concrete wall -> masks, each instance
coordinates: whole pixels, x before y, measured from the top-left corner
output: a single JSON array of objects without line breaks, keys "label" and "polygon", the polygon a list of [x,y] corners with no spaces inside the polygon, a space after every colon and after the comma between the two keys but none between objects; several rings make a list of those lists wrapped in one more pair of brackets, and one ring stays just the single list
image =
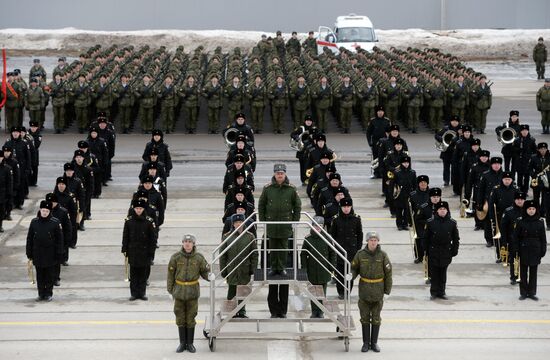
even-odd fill
[{"label": "concrete wall", "polygon": [[[316,30],[318,25],[332,25],[337,15],[344,15],[352,12],[369,16],[377,28],[384,29],[422,28],[435,29],[446,28],[514,28],[537,29],[550,28],[550,0],[371,0],[353,0],[337,1],[315,0],[278,0],[274,1],[254,0],[211,0],[207,1],[187,0],[52,0],[45,1],[29,0],[0,0],[2,12],[1,28],[30,28],[51,29],[67,27],[94,30],[190,29],[202,30],[208,29],[253,30],[273,32],[278,29],[288,32],[294,30],[302,32],[312,29]],[[445,11],[442,17],[442,4]]]}]

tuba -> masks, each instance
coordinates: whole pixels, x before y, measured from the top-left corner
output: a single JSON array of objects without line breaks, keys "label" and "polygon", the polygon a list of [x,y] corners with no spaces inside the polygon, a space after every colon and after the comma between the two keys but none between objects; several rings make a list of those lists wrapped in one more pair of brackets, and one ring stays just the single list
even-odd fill
[{"label": "tuba", "polygon": [[446,151],[452,141],[457,135],[458,134],[454,131],[452,130],[448,130],[443,133],[442,137],[442,141],[440,142],[436,140],[435,144],[435,148],[439,151],[444,152],[442,151]]},{"label": "tuba", "polygon": [[502,128],[499,132],[497,136],[497,141],[502,145],[512,144],[517,136],[516,132],[513,128],[509,127],[509,123],[506,123],[506,127]]},{"label": "tuba", "polygon": [[531,184],[530,184],[532,188],[536,188],[540,185],[539,183],[540,181],[547,190],[550,185],[547,172],[550,168],[550,165],[547,165],[542,171],[535,175],[531,181]]},{"label": "tuba", "polygon": [[304,136],[310,135],[309,134],[309,133],[305,128],[304,126],[300,126],[301,131],[299,135],[297,140],[291,137],[289,143],[289,147],[297,151],[302,151],[304,147],[304,140],[303,142]]},{"label": "tuba", "polygon": [[228,148],[235,144],[235,143],[240,132],[237,128],[232,127],[228,127],[223,131],[222,135]]}]

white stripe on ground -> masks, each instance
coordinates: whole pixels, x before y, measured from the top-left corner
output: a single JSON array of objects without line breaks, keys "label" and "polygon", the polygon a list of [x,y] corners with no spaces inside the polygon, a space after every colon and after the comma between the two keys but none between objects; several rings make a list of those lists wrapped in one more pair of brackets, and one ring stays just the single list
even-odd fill
[{"label": "white stripe on ground", "polygon": [[299,360],[298,353],[298,342],[289,340],[286,341],[283,340],[279,341],[269,341],[267,344],[267,360]]}]

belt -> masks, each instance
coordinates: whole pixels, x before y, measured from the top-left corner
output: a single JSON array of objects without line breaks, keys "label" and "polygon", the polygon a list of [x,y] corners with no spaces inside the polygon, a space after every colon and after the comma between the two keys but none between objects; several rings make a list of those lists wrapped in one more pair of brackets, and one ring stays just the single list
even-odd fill
[{"label": "belt", "polygon": [[199,283],[199,281],[198,279],[193,281],[182,281],[175,279],[176,284],[186,286],[195,285]]},{"label": "belt", "polygon": [[364,277],[361,277],[361,281],[368,283],[379,283],[384,281],[384,278],[373,279],[369,279]]}]

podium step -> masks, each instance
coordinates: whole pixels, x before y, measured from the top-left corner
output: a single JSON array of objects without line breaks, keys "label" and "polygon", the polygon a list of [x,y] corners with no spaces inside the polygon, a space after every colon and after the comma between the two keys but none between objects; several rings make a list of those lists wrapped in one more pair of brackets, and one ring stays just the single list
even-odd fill
[{"label": "podium step", "polygon": [[307,287],[307,289],[316,299],[321,300],[325,299],[325,295],[323,290],[323,286],[321,285],[317,285],[309,284]]},{"label": "podium step", "polygon": [[[287,275],[285,276],[278,274],[271,276],[269,276],[270,269],[268,267],[267,272],[267,280],[280,281],[290,280],[294,280],[294,268],[286,268]],[[304,269],[297,269],[296,274],[296,280],[301,281],[308,281],[307,274]],[[256,269],[254,275],[254,281],[264,281],[264,269]]]},{"label": "podium step", "polygon": [[252,287],[249,285],[237,285],[237,290],[236,299],[238,300],[242,300],[244,299],[251,294],[252,290]]},{"label": "podium step", "polygon": [[238,303],[236,299],[233,299],[229,300],[224,300],[223,303],[221,311],[221,313],[225,315],[230,313],[237,307]]},{"label": "podium step", "polygon": [[327,309],[330,313],[340,313],[340,309],[338,301],[330,300],[326,300],[322,302],[324,303],[323,304]]}]

